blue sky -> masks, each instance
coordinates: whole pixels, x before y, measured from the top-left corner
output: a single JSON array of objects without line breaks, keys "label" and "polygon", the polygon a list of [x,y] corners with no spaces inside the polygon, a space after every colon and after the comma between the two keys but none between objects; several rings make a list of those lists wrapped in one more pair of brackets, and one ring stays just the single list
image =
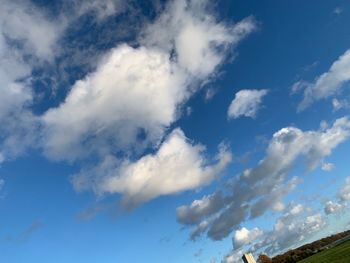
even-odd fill
[{"label": "blue sky", "polygon": [[266,253],[272,256],[309,241],[349,228],[350,176],[348,166],[350,127],[349,111],[350,59],[350,4],[346,1],[264,1],[222,0],[214,4],[207,0],[149,1],[91,0],[26,0],[10,1],[4,0],[0,13],[0,261],[10,263],[33,262],[224,262],[240,262],[241,254],[249,250],[255,255]]}]

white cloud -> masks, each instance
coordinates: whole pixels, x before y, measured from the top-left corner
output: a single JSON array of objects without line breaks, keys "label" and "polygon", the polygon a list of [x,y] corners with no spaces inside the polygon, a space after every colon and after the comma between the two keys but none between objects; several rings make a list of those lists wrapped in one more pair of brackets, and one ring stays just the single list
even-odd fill
[{"label": "white cloud", "polygon": [[341,109],[348,109],[350,106],[349,102],[346,100],[340,100],[336,98],[335,97],[332,101],[333,111],[337,111]]},{"label": "white cloud", "polygon": [[[0,178],[0,192],[1,192],[5,184],[5,181],[4,180]],[[0,163],[1,163],[1,162],[0,161]]]},{"label": "white cloud", "polygon": [[24,45],[26,54],[34,55],[38,58],[45,60],[50,60],[55,54],[55,50],[57,47],[57,41],[65,26],[64,21],[53,21],[47,17],[44,13],[35,6],[23,1],[20,2],[4,0],[2,3],[0,11],[0,27],[3,35],[12,40],[18,41],[22,41]]},{"label": "white cloud", "polygon": [[257,239],[263,235],[263,231],[258,228],[254,228],[250,230],[249,230],[244,227],[241,229],[236,231],[234,235],[233,242],[234,248],[236,248],[236,249],[255,241]]},{"label": "white cloud", "polygon": [[333,214],[337,213],[342,210],[344,206],[341,204],[336,202],[330,201],[328,201],[325,205],[324,210],[327,215],[329,214]]},{"label": "white cloud", "polygon": [[[206,196],[202,199],[194,201],[191,205],[179,207],[177,211],[178,221],[183,224],[190,225],[194,225],[205,220],[210,222],[207,233],[210,238],[216,240],[226,237],[232,230],[237,229],[241,223],[248,219],[259,217],[268,210],[274,208],[299,182],[298,178],[288,179],[289,172],[302,156],[306,161],[306,169],[312,170],[322,163],[323,159],[331,154],[333,149],[350,136],[350,121],[346,118],[340,118],[334,122],[334,125],[325,130],[315,131],[305,131],[292,127],[284,128],[274,134],[268,146],[265,158],[260,161],[254,168],[246,169],[240,176],[230,180],[226,187],[209,196]],[[347,193],[345,188],[343,193]]]},{"label": "white cloud", "polygon": [[229,48],[235,45],[250,33],[255,30],[255,20],[251,17],[247,18],[234,25],[230,25],[218,22],[214,16],[209,13],[206,8],[209,1],[205,0],[203,1],[191,0],[193,1],[178,0],[170,3],[154,23],[146,27],[141,37],[141,43],[147,46],[157,47],[169,53],[175,51],[176,59],[180,67],[184,68],[187,72],[196,78],[203,79],[214,73],[217,68],[223,61]]},{"label": "white cloud", "polygon": [[[146,26],[140,38],[142,46],[134,48],[124,44],[117,47],[108,53],[98,66],[96,71],[90,74],[83,80],[77,81],[65,100],[59,107],[48,110],[43,119],[45,125],[44,148],[48,156],[55,159],[64,159],[73,160],[86,157],[93,153],[102,156],[115,153],[115,149],[122,151],[128,151],[132,150],[141,151],[146,147],[155,145],[160,141],[165,131],[179,116],[179,109],[200,86],[198,81],[203,82],[207,81],[227,55],[227,49],[236,44],[254,29],[254,21],[250,18],[235,25],[230,26],[217,22],[211,14],[205,11],[204,5],[196,1],[173,1],[154,23]],[[192,33],[199,38],[195,40],[191,38]],[[200,9],[200,14],[195,13]]]},{"label": "white cloud", "polygon": [[98,19],[101,20],[117,13],[119,13],[125,10],[127,4],[123,1],[117,0],[101,0],[95,1],[97,0],[68,0],[69,5],[72,9],[72,4],[73,6],[73,12],[74,10],[76,16],[81,16],[87,13],[91,12],[95,12],[97,16]]},{"label": "white cloud", "polygon": [[49,20],[37,7],[26,2],[19,2],[6,0],[2,2],[0,13],[0,90],[1,94],[0,99],[0,120],[1,124],[0,129],[0,153],[2,161],[16,157],[24,151],[27,147],[32,146],[37,134],[36,130],[38,121],[29,108],[33,101],[33,92],[27,80],[31,75],[33,65],[33,61],[37,62],[48,61],[54,56],[57,40],[61,31],[61,24],[57,24]]},{"label": "white cloud", "polygon": [[[277,219],[272,229],[256,236],[250,243],[245,245],[244,251],[250,251],[254,253],[266,253],[270,255],[273,255],[277,253],[281,253],[288,249],[300,245],[311,238],[322,230],[326,224],[325,218],[319,213],[309,213],[302,205],[298,204],[296,205],[290,205],[289,210]],[[232,262],[237,263],[241,262],[241,259],[243,248],[234,248],[229,254],[225,256],[222,262]],[[245,236],[245,232],[243,232],[243,236]]]},{"label": "white cloud", "polygon": [[301,103],[299,104],[298,109],[300,111],[304,110],[308,107],[313,103],[322,99],[325,99],[330,97],[341,91],[342,87],[344,87],[344,84],[350,81],[350,50],[347,50],[344,54],[339,57],[332,65],[328,71],[317,77],[313,83],[303,84],[305,87],[304,93],[304,97]]},{"label": "white cloud", "polygon": [[234,99],[231,103],[228,110],[228,117],[234,119],[244,116],[247,117],[255,118],[262,102],[263,97],[267,95],[268,91],[269,90],[242,90],[238,92],[237,92]]},{"label": "white cloud", "polygon": [[[99,151],[103,154],[109,154],[114,148],[123,149],[129,149],[137,144],[147,146],[151,143],[157,143],[161,138],[164,132],[177,117],[177,108],[189,95],[186,85],[186,78],[176,64],[169,60],[168,55],[156,49],[148,49],[143,47],[135,49],[127,45],[121,45],[110,52],[95,72],[75,84],[64,103],[57,108],[50,109],[45,115],[43,119],[46,126],[45,148],[48,155],[54,158],[74,159],[83,157],[87,154],[95,153]],[[145,134],[145,140],[137,140],[141,131]]]},{"label": "white cloud", "polygon": [[146,155],[134,162],[124,160],[119,161],[112,157],[106,158],[103,163],[93,169],[88,169],[73,177],[73,181],[76,189],[81,190],[85,190],[91,188],[98,194],[111,193],[119,193],[123,195],[123,200],[126,205],[133,206],[150,200],[159,196],[172,194],[187,190],[195,189],[208,184],[224,169],[231,160],[231,155],[225,148],[221,148],[216,158],[216,162],[210,164],[203,156],[204,147],[200,145],[192,145],[186,138],[180,129],[176,129],[171,133],[161,145],[156,153]]},{"label": "white cloud", "polygon": [[334,170],[335,169],[335,165],[332,163],[323,163],[321,167],[322,170],[328,172],[330,172]]},{"label": "white cloud", "polygon": [[342,202],[343,201],[350,201],[350,177],[348,177],[345,179],[345,183],[340,190],[338,194],[338,195]]}]

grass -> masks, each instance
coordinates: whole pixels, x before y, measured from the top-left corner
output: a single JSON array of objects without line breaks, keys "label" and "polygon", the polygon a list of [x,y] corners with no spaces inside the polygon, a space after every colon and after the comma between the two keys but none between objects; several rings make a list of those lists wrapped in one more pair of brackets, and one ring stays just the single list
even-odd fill
[{"label": "grass", "polygon": [[305,259],[301,261],[298,262],[301,263],[349,263],[350,261],[350,241],[347,241],[333,248],[323,251]]}]

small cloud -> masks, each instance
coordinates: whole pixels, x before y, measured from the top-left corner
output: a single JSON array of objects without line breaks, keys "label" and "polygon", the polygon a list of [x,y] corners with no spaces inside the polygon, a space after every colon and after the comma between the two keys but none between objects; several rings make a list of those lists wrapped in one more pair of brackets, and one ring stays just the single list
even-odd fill
[{"label": "small cloud", "polygon": [[303,100],[299,103],[298,108],[298,112],[303,111],[314,103],[318,101],[333,97],[337,94],[339,94],[350,80],[350,76],[347,73],[349,69],[350,61],[350,48],[346,51],[340,56],[333,63],[330,67],[329,70],[318,76],[315,79],[311,84],[302,80],[295,83],[292,88],[292,92],[300,91],[303,90]]},{"label": "small cloud", "polygon": [[191,115],[193,111],[192,107],[189,106],[186,108],[186,112],[187,116],[190,116]]},{"label": "small cloud", "polygon": [[300,80],[298,81],[292,85],[291,90],[291,94],[296,94],[301,92],[305,89],[310,85],[310,83],[302,80]]},{"label": "small cloud", "polygon": [[263,97],[267,95],[268,91],[268,90],[264,89],[262,90],[242,90],[236,93],[234,100],[231,103],[228,110],[228,117],[231,119],[235,119],[243,116],[253,118],[255,118],[262,102]]},{"label": "small cloud", "polygon": [[5,184],[5,181],[2,179],[0,179],[0,192],[2,190]]},{"label": "small cloud", "polygon": [[170,242],[172,238],[169,236],[166,236],[162,237],[159,241],[159,243],[169,243]]},{"label": "small cloud", "polygon": [[214,97],[217,92],[216,90],[212,88],[208,88],[205,93],[205,101],[209,101]]},{"label": "small cloud", "polygon": [[339,100],[336,98],[335,97],[332,101],[333,111],[337,111],[341,109],[345,109],[350,107],[349,102],[345,100]]},{"label": "small cloud", "polygon": [[335,165],[332,163],[323,163],[321,167],[322,170],[326,172],[330,172],[334,170],[335,169]]},{"label": "small cloud", "polygon": [[32,235],[44,226],[44,224],[43,223],[39,221],[35,221],[26,229],[18,236],[17,240],[20,242],[24,242],[28,240]]},{"label": "small cloud", "polygon": [[338,15],[342,14],[344,10],[342,10],[344,9],[340,7],[336,7],[333,11],[333,14]]}]

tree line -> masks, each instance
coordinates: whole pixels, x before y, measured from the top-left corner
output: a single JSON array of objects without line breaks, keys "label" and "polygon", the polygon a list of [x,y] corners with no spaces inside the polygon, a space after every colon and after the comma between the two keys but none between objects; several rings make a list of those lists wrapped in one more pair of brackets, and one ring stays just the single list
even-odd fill
[{"label": "tree line", "polygon": [[282,254],[275,256],[271,258],[265,254],[261,254],[258,259],[258,263],[295,263],[315,254],[319,252],[334,246],[339,243],[336,242],[346,238],[350,236],[350,230],[343,232],[326,237],[308,244],[306,244],[295,249],[292,249]]}]

